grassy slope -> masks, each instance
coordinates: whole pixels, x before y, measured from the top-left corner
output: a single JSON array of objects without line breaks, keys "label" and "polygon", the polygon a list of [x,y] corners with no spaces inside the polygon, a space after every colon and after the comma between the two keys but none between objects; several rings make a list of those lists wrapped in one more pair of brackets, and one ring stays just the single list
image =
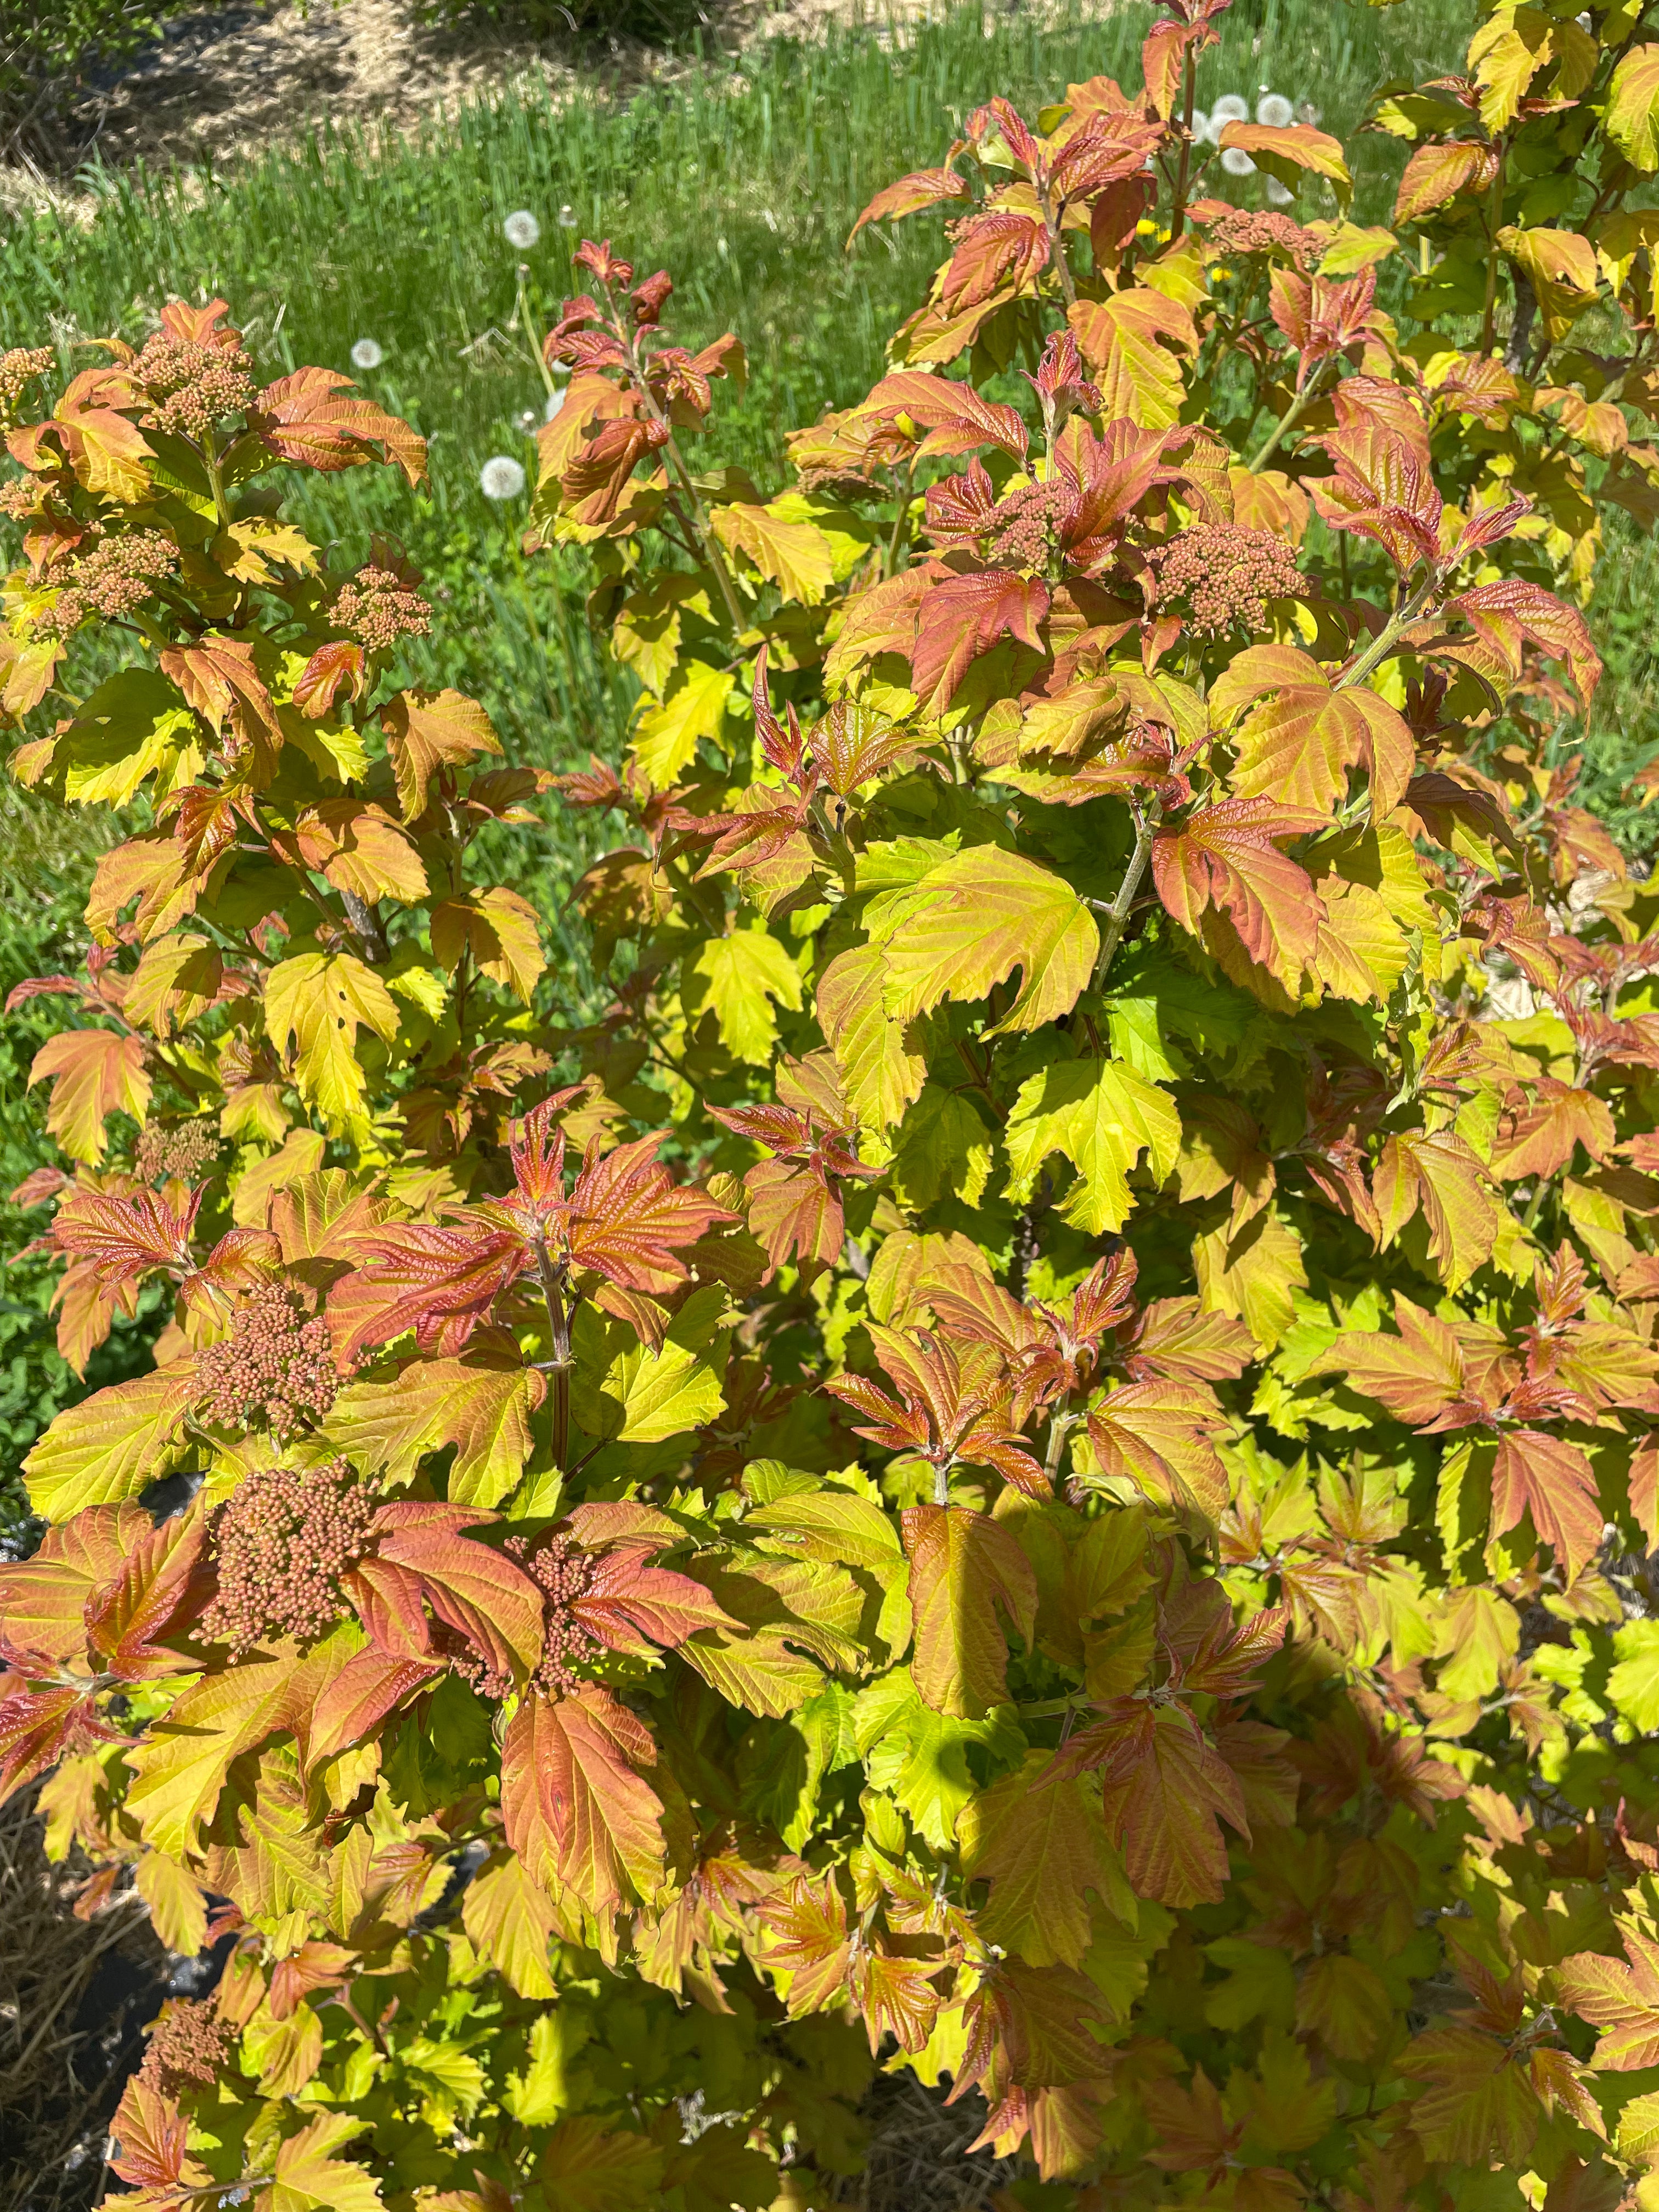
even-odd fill
[{"label": "grassy slope", "polygon": [[[44,331],[140,334],[166,296],[226,295],[268,374],[310,361],[348,369],[352,342],[370,336],[384,348],[383,366],[361,379],[373,396],[412,419],[432,441],[430,480],[413,496],[386,471],[310,482],[303,520],[354,558],[380,526],[404,538],[442,599],[442,635],[410,674],[453,683],[487,702],[512,756],[562,765],[617,743],[628,697],[586,638],[580,558],[521,567],[512,544],[520,507],[494,508],[478,491],[478,468],[492,453],[534,459],[522,416],[542,409],[543,381],[514,323],[517,253],[501,236],[503,216],[528,207],[544,226],[529,260],[532,311],[544,318],[568,287],[570,251],[583,234],[611,238],[646,269],[663,263],[676,275],[675,332],[693,343],[735,327],[750,348],[752,381],[740,404],[724,400],[711,455],[773,474],[784,428],[854,398],[879,371],[885,337],[917,295],[938,250],[938,227],[925,218],[843,255],[841,242],[869,193],[898,173],[935,160],[970,107],[998,90],[1025,106],[1095,73],[1135,81],[1150,7],[1130,0],[1104,22],[982,15],[978,5],[907,31],[897,52],[878,33],[836,33],[821,46],[769,43],[743,61],[699,64],[679,87],[621,102],[596,92],[563,107],[508,98],[379,155],[356,137],[337,133],[268,157],[233,180],[118,179],[89,230],[42,221],[0,241],[0,346],[35,341]],[[1383,11],[1328,0],[1239,0],[1201,67],[1200,101],[1267,86],[1319,106],[1328,128],[1349,131],[1382,79],[1443,70],[1461,55],[1468,17],[1456,0],[1421,0]],[[59,965],[88,856],[15,798],[0,808],[1,981],[39,963]],[[1656,669],[1645,612],[1651,566],[1632,550],[1608,578],[1618,675],[1597,717],[1604,799],[1644,735]],[[64,1386],[21,1322],[0,1304],[0,1470],[32,1417]],[[511,861],[514,878],[538,890],[557,939],[559,901],[580,861],[578,835],[556,811]],[[0,1047],[0,1190],[41,1155],[21,1092],[30,1045],[14,1029]],[[1376,138],[1359,141],[1361,218],[1382,215],[1396,152]],[[0,1251],[22,1242],[23,1218],[0,1212]],[[36,1307],[40,1278],[26,1266],[18,1297]],[[28,1342],[9,1352],[9,1325]]]}]

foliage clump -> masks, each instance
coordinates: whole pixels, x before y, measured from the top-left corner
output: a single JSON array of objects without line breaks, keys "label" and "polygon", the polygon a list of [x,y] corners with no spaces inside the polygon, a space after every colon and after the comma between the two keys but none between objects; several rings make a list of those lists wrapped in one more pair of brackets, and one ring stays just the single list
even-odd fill
[{"label": "foliage clump", "polygon": [[[27,984],[83,1012],[36,1061],[65,1168],[31,1179],[64,1273],[61,1340],[82,1364],[151,1285],[173,1302],[153,1370],[70,1409],[30,1455],[40,1553],[0,1572],[0,1779],[40,1784],[54,1837],[137,1890],[175,1948],[231,1938],[211,2078],[142,2075],[122,2107],[115,2171],[157,2212],[234,2189],[281,2211],[554,2212],[829,2202],[862,2156],[854,2107],[876,2063],[981,2104],[1020,2203],[1553,2208],[1651,2196],[1659,2007],[1659,1637],[1644,1556],[1659,1547],[1656,895],[1576,799],[1572,739],[1601,674],[1585,616],[1607,501],[1652,514],[1656,50],[1629,15],[1491,14],[1460,76],[1384,95],[1376,122],[1412,145],[1390,228],[1352,222],[1344,149],[1310,125],[1226,123],[1220,145],[1301,199],[1297,217],[1208,198],[1194,71],[1218,10],[1182,2],[1146,38],[1139,90],[1093,78],[1030,118],[989,100],[938,167],[886,186],[860,221],[942,220],[947,255],[866,397],[792,436],[793,485],[772,496],[698,447],[743,350],[674,342],[672,281],[592,240],[545,349],[572,374],[542,448],[528,542],[590,548],[592,616],[641,687],[627,761],[556,778],[509,766],[474,702],[395,684],[390,648],[428,610],[395,548],[344,578],[281,515],[276,471],[423,465],[419,440],[326,370],[255,388],[223,302],[168,307],[162,336],[85,370],[11,439],[29,524],[3,646],[15,774],[64,801],[134,810],[93,886],[88,973]],[[604,991],[586,1012],[565,1003],[526,901],[484,872],[487,830],[555,803],[622,823],[577,890]],[[156,539],[142,597],[100,612],[75,565]],[[130,659],[85,696],[59,688],[83,634]],[[143,1135],[213,1122],[224,1151],[187,1159]]]}]

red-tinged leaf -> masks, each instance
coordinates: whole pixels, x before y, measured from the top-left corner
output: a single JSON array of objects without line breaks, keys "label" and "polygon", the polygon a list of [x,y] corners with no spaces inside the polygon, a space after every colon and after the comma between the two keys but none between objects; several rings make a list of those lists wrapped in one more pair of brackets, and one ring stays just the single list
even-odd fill
[{"label": "red-tinged leaf", "polygon": [[1236,1626],[1227,1608],[1218,1607],[1218,1616],[1180,1666],[1180,1680],[1183,1692],[1208,1693],[1222,1700],[1243,1699],[1260,1686],[1261,1669],[1284,1643],[1289,1623],[1288,1609],[1281,1606],[1249,1614]]},{"label": "red-tinged leaf", "polygon": [[1453,1131],[1407,1132],[1387,1139],[1373,1180],[1373,1195],[1382,1231],[1381,1244],[1384,1250],[1420,1209],[1430,1232],[1429,1252],[1448,1288],[1455,1291],[1492,1255],[1499,1226],[1499,1212],[1486,1193],[1486,1170],[1470,1146]]},{"label": "red-tinged leaf", "polygon": [[188,705],[222,734],[228,720],[244,745],[263,750],[267,762],[272,762],[283,740],[270,693],[255,665],[252,643],[244,640],[211,638],[198,646],[167,647],[159,656],[162,672],[178,685]]},{"label": "red-tinged leaf", "polygon": [[460,1350],[502,1293],[535,1265],[523,1237],[506,1229],[442,1228],[411,1223],[397,1230],[365,1234],[359,1242],[365,1264],[335,1286],[329,1298],[329,1315],[337,1331],[344,1328],[343,1355],[352,1358],[368,1347],[388,1343],[413,1328],[421,1351],[449,1357]]},{"label": "red-tinged leaf", "polygon": [[[0,1802],[56,1763],[70,1742],[76,1722],[87,1718],[90,1710],[81,1691],[67,1686],[36,1692],[18,1686],[0,1696]],[[0,1686],[18,1679],[0,1674]]]},{"label": "red-tinged leaf", "polygon": [[319,1765],[373,1734],[385,1719],[424,1687],[434,1685],[447,1668],[441,1660],[393,1656],[373,1646],[354,1655],[325,1688],[313,1713],[308,1746],[311,1762]]},{"label": "red-tinged leaf", "polygon": [[1497,1537],[1516,1526],[1528,1510],[1538,1538],[1551,1547],[1571,1581],[1600,1547],[1605,1519],[1598,1498],[1595,1474],[1586,1453],[1577,1445],[1535,1430],[1509,1431],[1499,1437],[1492,1472],[1492,1534]]},{"label": "red-tinged leaf", "polygon": [[1453,141],[1419,147],[1413,153],[1401,176],[1392,220],[1396,224],[1419,218],[1443,206],[1461,195],[1480,196],[1490,188],[1498,158],[1495,149],[1480,142]]},{"label": "red-tinged leaf", "polygon": [[878,191],[859,216],[846,242],[848,250],[860,230],[869,222],[905,216],[945,200],[968,197],[968,181],[948,167],[910,173]]},{"label": "red-tinged leaf", "polygon": [[1335,1376],[1360,1395],[1373,1398],[1397,1419],[1415,1428],[1425,1428],[1464,1394],[1464,1358],[1457,1340],[1445,1322],[1396,1293],[1395,1308],[1398,1336],[1368,1331],[1345,1334],[1310,1368],[1310,1374]]},{"label": "red-tinged leaf", "polygon": [[1540,586],[1520,578],[1508,577],[1475,587],[1454,599],[1447,611],[1465,619],[1496,666],[1515,683],[1522,672],[1524,644],[1531,643],[1547,657],[1565,663],[1584,708],[1588,710],[1600,679],[1602,665],[1583,614]]},{"label": "red-tinged leaf", "polygon": [[1577,1953],[1565,1959],[1554,1972],[1562,2002],[1569,2009],[1601,2031],[1591,2063],[1596,2070],[1614,2072],[1644,2071],[1659,2064],[1659,1942],[1639,1928],[1626,1922],[1621,1930],[1629,1961],[1594,1953]]},{"label": "red-tinged leaf", "polygon": [[971,386],[927,371],[902,369],[880,380],[857,410],[860,414],[878,413],[906,418],[927,434],[916,449],[917,458],[935,454],[959,455],[993,445],[1024,461],[1029,443],[1027,429],[1017,409],[1007,404],[985,401]]},{"label": "red-tinged leaf", "polygon": [[1039,629],[1049,612],[1048,587],[1039,580],[995,570],[943,577],[921,602],[912,663],[913,685],[926,713],[943,714],[971,664],[1006,635],[1036,651],[1042,648]]},{"label": "red-tinged leaf", "polygon": [[205,2179],[203,2170],[187,2156],[188,2124],[175,2106],[139,2072],[129,2080],[112,2124],[111,2171],[137,2189],[149,2192],[178,2191],[181,2203],[187,2193],[179,2185]]},{"label": "red-tinged leaf", "polygon": [[1109,1833],[1122,1850],[1129,1883],[1136,1893],[1177,1909],[1220,1900],[1228,1872],[1227,1851],[1218,1821],[1224,1819],[1248,1843],[1249,1832],[1238,1780],[1184,1709],[1127,1699],[1105,1720],[1073,1737],[1050,1770],[1057,1774],[1102,1769],[1103,1808]]},{"label": "red-tinged leaf", "polygon": [[409,1499],[380,1505],[374,1522],[374,1553],[354,1571],[392,1601],[396,1585],[377,1580],[377,1570],[387,1566],[415,1579],[428,1606],[438,1619],[465,1637],[484,1658],[492,1676],[520,1681],[533,1672],[543,1643],[543,1600],[539,1589],[509,1557],[463,1533],[469,1528],[495,1518],[481,1509]]},{"label": "red-tinged leaf", "polygon": [[1215,724],[1221,727],[1243,708],[1248,709],[1234,736],[1238,758],[1231,785],[1239,797],[1268,797],[1324,815],[1346,794],[1348,769],[1363,765],[1370,778],[1373,812],[1377,817],[1391,812],[1405,793],[1415,768],[1415,744],[1410,729],[1399,712],[1364,685],[1335,691],[1316,662],[1293,647],[1269,645],[1250,647],[1237,656],[1211,689],[1208,703]]},{"label": "red-tinged leaf", "polygon": [[1307,872],[1278,849],[1282,842],[1320,826],[1322,817],[1307,809],[1285,807],[1267,798],[1225,799],[1196,812],[1178,827],[1160,829],[1154,839],[1152,855],[1154,879],[1160,899],[1174,919],[1194,935],[1202,935],[1202,915],[1212,907],[1225,912],[1249,957],[1292,988],[1314,953],[1317,938],[1316,903]]},{"label": "red-tinged leaf", "polygon": [[179,1274],[193,1269],[190,1243],[205,1188],[192,1193],[180,1213],[160,1193],[144,1188],[130,1199],[77,1188],[59,1208],[50,1233],[54,1248],[84,1263],[101,1290],[112,1290],[160,1269]]},{"label": "red-tinged leaf", "polygon": [[1334,187],[1340,204],[1346,208],[1353,187],[1340,141],[1305,124],[1288,126],[1255,125],[1231,119],[1224,125],[1218,143],[1223,149],[1237,148],[1250,155],[1269,174],[1294,187],[1299,172],[1324,178]]},{"label": "red-tinged leaf", "polygon": [[872,2055],[877,2054],[884,2036],[890,2032],[903,2050],[913,2054],[922,2050],[931,2035],[941,2001],[931,1978],[944,1970],[945,1960],[926,1961],[895,1954],[878,1948],[860,1952],[854,1972],[854,1996],[863,2014]]},{"label": "red-tinged leaf", "polygon": [[403,817],[410,823],[425,811],[432,781],[480,754],[499,756],[502,748],[486,713],[477,702],[448,688],[437,693],[407,691],[397,693],[380,711]]},{"label": "red-tinged leaf", "polygon": [[161,1522],[126,1551],[116,1577],[88,1599],[85,1610],[87,1647],[102,1660],[105,1671],[128,1683],[183,1672],[191,1662],[156,1641],[171,1629],[176,1635],[210,1594],[200,1569],[208,1521],[198,1510]]},{"label": "red-tinged leaf", "polygon": [[1504,1182],[1534,1177],[1550,1178],[1568,1164],[1580,1143],[1594,1161],[1605,1159],[1617,1139],[1613,1115],[1605,1103],[1590,1092],[1546,1078],[1538,1083],[1536,1097],[1499,1131],[1492,1158],[1492,1173]]},{"label": "red-tinged leaf", "polygon": [[317,720],[331,713],[343,688],[354,701],[362,697],[367,677],[367,656],[362,646],[347,641],[333,641],[316,649],[295,682],[293,691],[294,704],[307,719]]},{"label": "red-tinged leaf", "polygon": [[1226,1425],[1212,1394],[1200,1384],[1156,1380],[1128,1383],[1114,1390],[1088,1414],[1088,1436],[1103,1476],[1127,1480],[1161,1505],[1194,1509],[1211,1522],[1218,1522],[1229,1500],[1227,1476],[1215,1449],[1215,1438],[1225,1433]]},{"label": "red-tinged leaf", "polygon": [[835,2002],[845,1990],[851,1954],[846,1907],[831,1870],[815,1884],[807,1875],[797,1875],[785,1893],[763,1901],[755,1915],[772,1939],[762,1954],[763,1963],[791,1975],[785,2002],[792,2018],[823,2009]]},{"label": "red-tinged leaf", "polygon": [[588,1687],[575,1697],[550,1700],[535,1693],[526,1698],[507,1725],[501,1753],[501,1809],[508,1842],[538,1879],[549,1873],[599,1916],[608,1915],[636,1897],[649,1900],[659,1881],[664,1856],[662,1805],[638,1770],[655,1765],[655,1745],[643,1724],[600,1688]]},{"label": "red-tinged leaf", "polygon": [[352,380],[337,372],[313,365],[274,381],[259,393],[249,415],[249,424],[270,450],[284,459],[323,471],[338,471],[381,459],[398,465],[412,487],[425,471],[426,444],[408,425],[357,393]]},{"label": "red-tinged leaf", "polygon": [[27,1560],[0,1566],[0,1656],[21,1664],[45,1660],[52,1668],[80,1659],[87,1646],[86,1608],[94,1592],[120,1576],[128,1552],[143,1542],[153,1526],[148,1515],[131,1502],[91,1506],[49,1528],[37,1552]]},{"label": "red-tinged leaf", "polygon": [[939,299],[945,313],[953,316],[982,305],[1003,289],[1015,294],[1034,282],[1048,263],[1050,248],[1047,228],[1035,216],[1010,209],[994,209],[963,222],[955,233],[953,255],[940,281]]},{"label": "red-tinged leaf", "polygon": [[1254,1340],[1244,1322],[1223,1314],[1202,1312],[1195,1297],[1158,1299],[1146,1306],[1132,1340],[1126,1363],[1131,1379],[1137,1382],[1156,1378],[1211,1382],[1237,1378],[1255,1358]]},{"label": "red-tinged leaf", "polygon": [[104,1125],[112,1112],[125,1111],[142,1124],[147,1115],[152,1085],[146,1066],[146,1050],[141,1037],[101,1030],[64,1031],[48,1039],[35,1055],[30,1068],[29,1085],[54,1077],[46,1127],[71,1158],[97,1166],[107,1149]]},{"label": "red-tinged leaf", "polygon": [[596,1561],[588,1586],[570,1607],[572,1616],[603,1644],[615,1650],[644,1656],[655,1646],[674,1649],[701,1628],[738,1630],[739,1626],[698,1582],[649,1564],[661,1540],[648,1539],[619,1544]]},{"label": "red-tinged leaf", "polygon": [[915,1620],[915,1648],[912,1672],[919,1694],[936,1711],[975,1718],[1007,1700],[1007,1645],[1003,1618],[1029,1646],[1034,1637],[1037,1591],[1031,1566],[1009,1528],[987,1515],[959,1507],[933,1504],[906,1509],[902,1516],[904,1547],[910,1562],[909,1593]]},{"label": "red-tinged leaf", "polygon": [[841,1200],[826,1177],[776,1158],[757,1163],[745,1172],[744,1182],[749,1196],[749,1228],[767,1250],[770,1273],[796,1257],[805,1263],[830,1263],[840,1257],[845,1243],[844,1213]]},{"label": "red-tinged leaf", "polygon": [[660,1133],[647,1135],[601,1156],[592,1147],[573,1188],[564,1216],[569,1255],[577,1266],[593,1268],[611,1282],[629,1289],[661,1294],[686,1279],[687,1269],[675,1255],[732,1215],[703,1191],[676,1182],[655,1157],[664,1139]]}]

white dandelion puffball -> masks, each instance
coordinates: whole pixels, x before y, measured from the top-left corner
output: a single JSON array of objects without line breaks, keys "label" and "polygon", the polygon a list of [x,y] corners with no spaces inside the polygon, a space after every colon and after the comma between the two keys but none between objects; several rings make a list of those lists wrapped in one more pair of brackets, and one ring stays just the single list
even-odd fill
[{"label": "white dandelion puffball", "polygon": [[1221,167],[1228,175],[1241,178],[1254,174],[1256,166],[1250,155],[1241,148],[1231,147],[1224,149],[1221,155]]},{"label": "white dandelion puffball", "polygon": [[1284,207],[1292,204],[1295,198],[1294,191],[1276,179],[1270,176],[1267,183],[1266,196],[1270,205],[1277,207]]},{"label": "white dandelion puffball", "polygon": [[1267,127],[1285,128],[1291,126],[1295,121],[1295,110],[1292,102],[1282,94],[1268,92],[1262,94],[1256,106],[1255,118],[1258,125]]},{"label": "white dandelion puffball", "polygon": [[378,341],[369,337],[363,337],[351,346],[349,357],[354,366],[363,371],[372,371],[380,365],[384,358],[383,349]]},{"label": "white dandelion puffball", "polygon": [[576,228],[577,219],[574,210],[568,203],[560,207],[557,220],[560,227],[567,228]]},{"label": "white dandelion puffball", "polygon": [[486,461],[480,473],[480,485],[484,495],[494,501],[506,501],[518,497],[524,492],[526,483],[526,470],[518,460],[507,456],[496,455]]},{"label": "white dandelion puffball", "polygon": [[1218,135],[1224,125],[1230,121],[1247,122],[1249,118],[1249,108],[1247,101],[1242,95],[1228,94],[1218,98],[1210,111],[1210,126]]},{"label": "white dandelion puffball", "polygon": [[1194,108],[1190,125],[1193,139],[1195,143],[1209,143],[1212,138],[1215,127],[1210,118],[1203,110]]},{"label": "white dandelion puffball", "polygon": [[544,414],[544,422],[550,422],[555,419],[564,404],[566,394],[562,389],[550,393],[546,401]]},{"label": "white dandelion puffball", "polygon": [[502,231],[508,243],[520,251],[527,250],[536,246],[541,235],[540,223],[533,213],[526,209],[509,213],[503,222]]}]

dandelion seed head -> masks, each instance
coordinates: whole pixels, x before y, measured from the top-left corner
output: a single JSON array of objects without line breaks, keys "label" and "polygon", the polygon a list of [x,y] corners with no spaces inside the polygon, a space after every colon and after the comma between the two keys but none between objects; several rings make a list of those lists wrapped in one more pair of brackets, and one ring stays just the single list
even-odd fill
[{"label": "dandelion seed head", "polygon": [[1212,137],[1212,126],[1210,117],[1204,110],[1195,108],[1192,115],[1191,130],[1194,143],[1207,143]]},{"label": "dandelion seed head", "polygon": [[568,203],[561,206],[557,219],[560,228],[572,228],[576,227],[577,218],[573,208]]},{"label": "dandelion seed head", "polygon": [[1256,166],[1250,155],[1241,148],[1231,147],[1224,149],[1221,155],[1221,167],[1227,174],[1241,178],[1254,174]]},{"label": "dandelion seed head", "polygon": [[506,501],[520,496],[526,489],[526,475],[523,465],[513,457],[496,455],[486,461],[480,473],[480,483],[483,495],[493,501]]},{"label": "dandelion seed head", "polygon": [[549,393],[544,410],[544,422],[551,422],[562,409],[566,395],[562,389]]},{"label": "dandelion seed head", "polygon": [[1270,176],[1267,181],[1266,196],[1270,204],[1279,207],[1287,206],[1293,202],[1295,196],[1293,191],[1276,179]]},{"label": "dandelion seed head", "polygon": [[370,337],[362,337],[351,346],[349,357],[354,366],[363,371],[370,371],[379,367],[384,359],[383,349],[378,341]]},{"label": "dandelion seed head", "polygon": [[1249,116],[1249,103],[1241,94],[1227,94],[1217,99],[1210,111],[1210,119],[1212,128],[1218,131],[1228,121],[1248,122]]},{"label": "dandelion seed head", "polygon": [[1260,125],[1273,128],[1285,128],[1292,125],[1295,119],[1295,111],[1292,102],[1282,94],[1266,91],[1256,103],[1255,119]]},{"label": "dandelion seed head", "polygon": [[508,243],[520,251],[526,251],[536,246],[541,235],[540,223],[536,216],[528,210],[520,210],[508,214],[502,223],[503,233]]}]

